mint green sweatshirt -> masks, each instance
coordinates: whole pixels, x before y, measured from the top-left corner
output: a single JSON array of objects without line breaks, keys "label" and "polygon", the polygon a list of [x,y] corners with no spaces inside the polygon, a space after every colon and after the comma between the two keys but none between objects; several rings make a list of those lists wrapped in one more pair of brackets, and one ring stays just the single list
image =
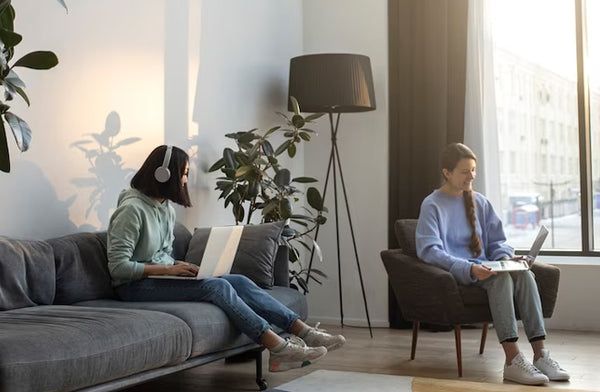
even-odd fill
[{"label": "mint green sweatshirt", "polygon": [[131,188],[122,191],[119,196],[117,209],[112,215],[109,223],[107,248],[108,266],[114,286],[143,278],[144,264],[160,264],[171,265],[175,263],[171,255],[174,236],[175,211],[168,200],[161,203],[155,199],[147,196],[136,189]]}]

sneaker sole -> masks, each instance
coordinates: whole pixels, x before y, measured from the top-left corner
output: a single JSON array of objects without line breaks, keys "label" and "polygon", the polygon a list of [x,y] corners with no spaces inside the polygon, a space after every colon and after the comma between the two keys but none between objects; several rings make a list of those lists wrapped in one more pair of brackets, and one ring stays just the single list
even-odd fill
[{"label": "sneaker sole", "polygon": [[333,351],[341,347],[345,344],[345,340],[344,342],[340,342],[328,347],[326,347],[328,351],[329,352]]},{"label": "sneaker sole", "polygon": [[328,353],[326,352],[321,355],[310,360],[306,360],[302,362],[277,362],[269,363],[269,372],[280,372],[289,370],[308,366],[318,361],[324,357]]},{"label": "sneaker sole", "polygon": [[504,377],[503,379],[508,381],[524,385],[543,385],[548,383],[548,381],[532,381],[528,382],[524,380],[511,379],[511,378]]}]

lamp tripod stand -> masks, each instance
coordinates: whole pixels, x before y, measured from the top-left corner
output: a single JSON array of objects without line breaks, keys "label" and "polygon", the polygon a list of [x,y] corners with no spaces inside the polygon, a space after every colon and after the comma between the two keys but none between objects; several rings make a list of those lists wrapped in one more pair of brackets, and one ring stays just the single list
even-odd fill
[{"label": "lamp tripod stand", "polygon": [[[295,57],[290,60],[289,96],[295,98],[305,112],[318,113],[328,113],[331,130],[331,147],[323,194],[323,201],[325,200],[330,177],[332,174],[335,209],[337,257],[341,325],[344,326],[344,320],[341,257],[340,250],[340,232],[338,192],[338,171],[345,204],[364,304],[370,335],[373,336],[357,248],[356,241],[337,143],[337,136],[340,117],[341,113],[370,111],[375,109],[375,95],[370,61],[368,57],[360,54],[342,53],[323,53],[321,54],[312,54]],[[307,277],[310,277],[315,249],[313,246],[311,254]],[[316,242],[320,226],[317,226],[314,238]],[[289,101],[288,110],[293,110]],[[337,115],[334,122],[334,112]]]},{"label": "lamp tripod stand", "polygon": [[[331,148],[324,187],[323,192],[323,202],[325,201],[330,175],[331,173],[333,177],[334,206],[336,229],[336,242],[338,275],[340,316],[342,328],[344,324],[343,298],[342,287],[342,277],[341,264],[339,218],[338,199],[338,169],[339,171],[339,177],[342,188],[346,210],[353,246],[357,269],[361,287],[363,300],[369,331],[371,337],[373,337],[362,274],[356,243],[346,188],[337,143],[337,135],[340,117],[341,113],[336,113],[336,119],[334,125],[333,112],[328,112],[331,130]],[[313,248],[308,269],[308,276],[310,276],[314,254],[314,246]],[[320,226],[318,226],[315,232],[315,241],[317,240]]]}]

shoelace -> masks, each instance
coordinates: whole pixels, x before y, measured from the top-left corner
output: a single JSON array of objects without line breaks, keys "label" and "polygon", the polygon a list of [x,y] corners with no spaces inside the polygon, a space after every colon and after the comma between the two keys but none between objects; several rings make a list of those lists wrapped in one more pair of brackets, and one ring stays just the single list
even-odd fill
[{"label": "shoelace", "polygon": [[518,362],[517,365],[518,366],[527,372],[532,375],[541,374],[543,373],[532,364],[524,360]]},{"label": "shoelace", "polygon": [[320,334],[328,334],[325,329],[319,329],[320,323],[321,322],[317,322],[315,326],[315,327],[312,328],[313,332],[319,333]]},{"label": "shoelace", "polygon": [[552,358],[546,357],[548,358],[543,358],[544,362],[546,362],[548,365],[557,370],[562,370],[562,369],[558,363],[558,362],[552,359]]},{"label": "shoelace", "polygon": [[289,344],[296,345],[305,348],[307,347],[306,343],[300,338],[296,336],[291,336],[286,339]]}]

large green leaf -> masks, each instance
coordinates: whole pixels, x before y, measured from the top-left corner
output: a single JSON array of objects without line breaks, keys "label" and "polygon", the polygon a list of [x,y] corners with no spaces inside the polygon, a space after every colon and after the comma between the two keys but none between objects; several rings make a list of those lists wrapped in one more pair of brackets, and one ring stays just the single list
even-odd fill
[{"label": "large green leaf", "polygon": [[9,153],[5,128],[2,120],[0,117],[0,170],[6,172],[10,172],[10,162]]},{"label": "large green leaf", "polygon": [[262,144],[262,149],[264,153],[267,157],[272,157],[274,154],[274,150],[271,144],[268,140],[264,140]]},{"label": "large green leaf", "polygon": [[318,181],[317,179],[310,177],[297,177],[293,179],[292,182],[303,183],[313,183]]},{"label": "large green leaf", "polygon": [[17,45],[21,42],[22,38],[23,37],[19,34],[14,32],[14,31],[4,28],[0,28],[0,39],[4,44],[7,47],[13,47]]},{"label": "large green leaf", "polygon": [[290,143],[287,149],[288,154],[290,158],[294,158],[295,154],[296,156],[297,149],[295,144],[291,143]]},{"label": "large green leaf", "polygon": [[226,166],[226,167],[234,169],[237,165],[236,164],[235,155],[234,151],[230,148],[225,148],[223,152],[223,156]]},{"label": "large green leaf", "polygon": [[58,64],[58,58],[53,52],[49,51],[35,51],[27,54],[15,62],[14,67],[18,66],[23,67],[34,69],[42,70],[46,70],[52,68]]},{"label": "large green leaf", "polygon": [[326,113],[316,113],[308,115],[305,119],[306,122],[310,122],[319,118],[325,114]]},{"label": "large green leaf", "polygon": [[319,191],[317,189],[313,187],[309,187],[307,191],[307,200],[310,206],[316,210],[318,211],[322,211],[323,209],[323,200],[321,196]]},{"label": "large green leaf", "polygon": [[292,124],[297,128],[301,128],[305,125],[305,121],[303,117],[301,115],[297,114],[292,117]]},{"label": "large green leaf", "polygon": [[225,165],[225,159],[223,158],[221,158],[215,162],[209,169],[208,171],[211,172],[213,172],[219,169]]},{"label": "large green leaf", "polygon": [[11,1],[9,0],[0,0],[0,26],[10,31],[14,31],[14,19],[15,17],[14,8],[10,5]]},{"label": "large green leaf", "polygon": [[18,147],[22,152],[27,151],[31,142],[32,136],[31,130],[26,122],[17,116],[10,112],[5,112],[5,118],[12,130]]},{"label": "large green leaf", "polygon": [[274,183],[280,187],[283,187],[289,185],[291,181],[291,174],[289,170],[287,169],[280,169],[282,170],[278,171],[274,178]]},{"label": "large green leaf", "polygon": [[295,97],[291,96],[290,97],[290,101],[292,105],[293,110],[295,114],[296,115],[300,115],[300,109],[299,104]]}]

